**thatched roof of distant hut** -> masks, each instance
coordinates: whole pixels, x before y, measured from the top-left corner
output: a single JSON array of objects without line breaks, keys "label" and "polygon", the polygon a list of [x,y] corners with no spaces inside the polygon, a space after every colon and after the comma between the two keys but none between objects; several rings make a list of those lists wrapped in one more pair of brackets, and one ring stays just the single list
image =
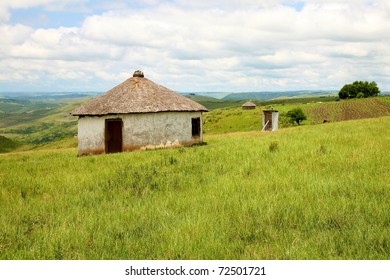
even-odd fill
[{"label": "thatched roof of distant hut", "polygon": [[245,102],[242,106],[243,107],[256,107],[256,104],[250,101]]},{"label": "thatched roof of distant hut", "polygon": [[105,93],[84,104],[72,112],[72,115],[78,116],[95,115],[121,114],[134,113],[165,112],[180,111],[208,111],[205,107],[198,103],[165,87],[159,85],[144,77],[142,71],[136,71],[132,77]]}]

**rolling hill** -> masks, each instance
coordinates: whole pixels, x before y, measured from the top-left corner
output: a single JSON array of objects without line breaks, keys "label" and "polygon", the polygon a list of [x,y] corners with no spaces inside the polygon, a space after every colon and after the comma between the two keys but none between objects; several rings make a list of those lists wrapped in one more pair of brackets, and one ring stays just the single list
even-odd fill
[{"label": "rolling hill", "polygon": [[209,110],[213,110],[219,108],[223,108],[236,107],[240,106],[244,102],[240,100],[226,100],[218,99],[213,97],[195,94],[189,94],[185,96],[201,104],[207,108]]},{"label": "rolling hill", "polygon": [[3,112],[0,115],[0,134],[12,140],[15,140],[21,143],[34,145],[47,143],[64,138],[69,138],[74,137],[77,133],[77,118],[70,115],[71,111],[87,99],[81,98],[62,99],[53,101],[43,100],[17,99],[3,99],[0,99],[0,108]]},{"label": "rolling hill", "polygon": [[309,102],[300,103],[298,99],[290,99],[283,101],[279,100],[275,102],[255,102],[259,106],[254,110],[243,110],[239,107],[233,108],[222,108],[213,110],[204,114],[203,123],[204,133],[214,134],[227,133],[237,131],[243,131],[262,130],[261,126],[262,110],[272,108],[279,111],[279,128],[284,128],[292,126],[288,118],[284,117],[289,110],[298,107],[302,108],[307,116],[307,120],[303,122],[303,125],[309,125],[322,124],[324,120],[331,122],[337,122],[355,119],[374,118],[385,116],[390,116],[390,97],[377,97],[373,98],[335,101],[333,98],[318,98],[302,99]]},{"label": "rolling hill", "polygon": [[[261,110],[272,108],[279,110],[280,114],[279,123],[279,128],[290,127],[291,123],[283,115],[294,107],[301,107],[305,112],[308,118],[303,125],[322,123],[325,119],[332,122],[355,119],[380,117],[390,115],[390,96],[365,99],[336,101],[336,97],[323,97],[295,98],[259,101],[254,101],[258,106],[256,110],[245,111],[241,109],[243,101],[233,100],[222,100],[206,96],[192,94],[187,96],[211,110],[203,115],[203,125],[205,134],[214,134],[241,131],[261,130]],[[5,151],[30,149],[50,143],[50,147],[55,147],[55,142],[60,141],[57,147],[74,147],[77,142],[75,138],[77,134],[77,118],[70,115],[71,111],[89,98],[50,100],[0,99],[0,135],[20,144],[11,146]]]},{"label": "rolling hill", "polygon": [[14,150],[20,146],[21,146],[21,144],[13,140],[9,139],[6,137],[0,135],[0,153],[10,152],[10,151]]},{"label": "rolling hill", "polygon": [[317,91],[303,90],[298,91],[292,91],[272,92],[268,91],[256,92],[246,92],[232,93],[227,95],[222,98],[224,100],[250,100],[257,101],[264,100],[273,99],[281,97],[285,98],[298,97],[306,97],[325,96],[334,95],[334,91]]}]

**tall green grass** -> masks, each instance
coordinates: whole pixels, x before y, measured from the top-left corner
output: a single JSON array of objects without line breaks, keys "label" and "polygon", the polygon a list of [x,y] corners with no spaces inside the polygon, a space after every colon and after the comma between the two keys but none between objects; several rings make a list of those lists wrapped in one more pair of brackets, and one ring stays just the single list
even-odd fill
[{"label": "tall green grass", "polygon": [[82,157],[76,157],[76,149],[0,154],[0,259],[390,259],[390,194],[389,183],[390,117],[383,118],[289,128],[274,133],[246,132],[221,135],[206,135],[207,146]]}]

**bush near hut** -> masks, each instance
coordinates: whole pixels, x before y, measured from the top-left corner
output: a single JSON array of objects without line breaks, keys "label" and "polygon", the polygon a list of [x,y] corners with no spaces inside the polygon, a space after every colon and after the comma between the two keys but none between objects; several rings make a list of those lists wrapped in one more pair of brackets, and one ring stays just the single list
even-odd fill
[{"label": "bush near hut", "polygon": [[307,118],[305,114],[301,108],[295,108],[287,112],[286,116],[289,118],[292,123],[296,122],[299,126],[300,124],[300,122],[307,119]]}]

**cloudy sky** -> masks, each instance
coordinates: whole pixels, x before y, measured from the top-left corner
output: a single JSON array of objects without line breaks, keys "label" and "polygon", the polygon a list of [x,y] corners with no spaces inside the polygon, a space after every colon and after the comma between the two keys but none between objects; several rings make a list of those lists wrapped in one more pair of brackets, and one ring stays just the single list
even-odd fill
[{"label": "cloudy sky", "polygon": [[381,90],[390,90],[390,0],[331,0],[327,1],[313,0],[300,1],[286,0],[118,0],[0,0],[0,92],[9,91],[106,91],[131,76],[134,70],[141,69],[149,79],[177,91],[221,91],[225,92],[310,89],[337,90],[343,85],[358,80],[376,81]]}]

